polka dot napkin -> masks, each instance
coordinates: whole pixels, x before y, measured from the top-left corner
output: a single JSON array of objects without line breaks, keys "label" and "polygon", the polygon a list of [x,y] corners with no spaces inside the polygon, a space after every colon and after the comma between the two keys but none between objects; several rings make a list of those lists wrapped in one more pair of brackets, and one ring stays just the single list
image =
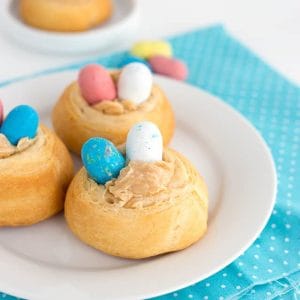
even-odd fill
[{"label": "polka dot napkin", "polygon": [[[215,26],[174,37],[170,39],[174,48],[175,56],[187,62],[190,72],[188,81],[193,84],[219,97],[239,111],[259,130],[271,149],[276,165],[279,181],[276,205],[271,217],[266,227],[254,244],[240,257],[224,269],[209,278],[187,288],[156,298],[161,300],[178,299],[211,299],[215,300],[236,299],[295,299],[300,298],[300,151],[300,88],[288,81],[226,32],[222,26]],[[118,67],[125,58],[126,53],[119,53],[114,55],[97,59],[96,61],[110,67]],[[33,76],[70,69],[76,69],[89,61],[80,63],[54,70],[47,70]],[[3,298],[14,299],[8,295],[0,294]],[[13,81],[1,82],[0,87]],[[201,262],[194,262],[199,264],[201,269]]]}]

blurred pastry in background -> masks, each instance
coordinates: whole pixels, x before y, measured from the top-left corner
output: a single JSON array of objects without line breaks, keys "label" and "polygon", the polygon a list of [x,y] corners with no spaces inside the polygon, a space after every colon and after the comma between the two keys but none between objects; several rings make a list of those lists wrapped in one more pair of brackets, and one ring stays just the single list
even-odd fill
[{"label": "blurred pastry in background", "polygon": [[159,128],[163,137],[164,145],[168,144],[173,136],[175,125],[175,118],[171,104],[162,90],[157,84],[153,83],[153,75],[147,66],[142,63],[135,62],[126,65],[121,70],[109,71],[100,65],[88,65],[81,69],[78,76],[78,79],[67,86],[54,107],[52,115],[52,120],[55,131],[69,149],[80,155],[82,146],[87,140],[93,137],[102,137],[108,139],[118,146],[125,142],[129,130],[136,123],[142,121],[150,121],[156,124]]},{"label": "blurred pastry in background", "polygon": [[112,15],[113,9],[112,0],[63,0],[65,1],[57,0],[20,0],[20,15],[24,22],[31,26],[41,29],[52,31],[70,32],[77,31],[85,31],[104,22]]}]

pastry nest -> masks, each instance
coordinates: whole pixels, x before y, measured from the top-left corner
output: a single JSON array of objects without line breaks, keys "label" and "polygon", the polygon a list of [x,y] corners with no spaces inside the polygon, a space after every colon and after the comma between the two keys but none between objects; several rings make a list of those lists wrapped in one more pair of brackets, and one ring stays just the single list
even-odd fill
[{"label": "pastry nest", "polygon": [[140,259],[183,249],[194,243],[202,237],[207,228],[208,206],[208,196],[206,184],[191,163],[179,153],[170,149],[164,149],[163,161],[151,163],[132,161],[121,172],[119,177],[103,185],[99,185],[89,177],[84,167],[75,176],[68,190],[65,205],[65,217],[70,228],[77,237],[90,246],[109,254],[126,258]]}]

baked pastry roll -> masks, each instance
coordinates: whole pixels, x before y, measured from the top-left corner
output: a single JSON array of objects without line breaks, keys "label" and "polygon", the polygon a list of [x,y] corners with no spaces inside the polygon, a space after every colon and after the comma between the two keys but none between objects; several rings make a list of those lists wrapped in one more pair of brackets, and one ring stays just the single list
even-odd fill
[{"label": "baked pastry roll", "polygon": [[79,31],[84,31],[104,22],[112,15],[113,8],[111,0],[36,0],[20,0],[20,5],[19,9],[21,18],[29,25],[37,28],[52,31],[70,32]]},{"label": "baked pastry roll", "polygon": [[30,225],[49,218],[63,209],[66,190],[73,176],[73,163],[70,155],[67,149],[54,132],[43,125],[40,125],[34,137],[22,137],[14,146],[2,132],[0,135],[0,226],[13,226]]},{"label": "baked pastry roll", "polygon": [[[90,138],[97,136],[105,138],[111,141],[116,145],[123,144],[126,140],[127,133],[132,126],[138,122],[147,120],[156,124],[159,128],[163,137],[164,144],[167,145],[173,136],[175,124],[174,115],[171,105],[161,88],[156,84],[151,85],[149,95],[145,101],[138,103],[129,99],[120,99],[117,95],[108,101],[102,101],[89,103],[83,96],[78,81],[70,84],[65,90],[54,107],[52,115],[53,126],[58,135],[64,142],[69,149],[80,155],[82,145]],[[115,85],[117,85],[119,80],[120,72],[113,72],[108,76],[111,76]]]},{"label": "baked pastry roll", "polygon": [[91,178],[84,167],[78,172],[69,187],[65,204],[65,215],[68,225],[75,235],[85,243],[97,249],[109,254],[126,258],[140,259],[183,249],[198,241],[204,234],[207,228],[208,206],[208,197],[206,184],[192,164],[182,155],[172,149],[165,149],[162,161],[148,162],[131,160],[126,167],[122,169],[118,177],[109,181],[105,184],[99,184]]}]

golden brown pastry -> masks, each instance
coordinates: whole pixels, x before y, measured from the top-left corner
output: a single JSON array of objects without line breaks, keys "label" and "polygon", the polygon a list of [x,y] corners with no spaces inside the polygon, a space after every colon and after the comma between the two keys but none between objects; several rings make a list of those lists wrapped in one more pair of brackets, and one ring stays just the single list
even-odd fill
[{"label": "golden brown pastry", "polygon": [[[58,135],[64,142],[69,149],[79,154],[82,146],[89,138],[96,136],[103,137],[112,141],[115,145],[119,145],[125,142],[128,131],[135,123],[145,120],[155,123],[159,128],[163,137],[164,144],[167,145],[170,141],[174,133],[175,123],[174,114],[170,103],[161,88],[157,85],[153,84],[150,95],[147,100],[137,105],[134,101],[114,99],[113,101],[104,101],[91,105],[83,98],[78,82],[72,82],[65,90],[55,106],[52,115],[53,126]],[[115,82],[118,80],[118,73],[111,73]]]},{"label": "golden brown pastry", "polygon": [[170,149],[165,149],[162,161],[151,162],[131,161],[121,172],[118,178],[110,180],[104,185],[98,184],[88,176],[86,169],[83,167],[74,178],[68,190],[65,205],[65,216],[70,229],[85,243],[108,254],[128,258],[140,259],[183,249],[198,241],[206,231],[208,211],[207,205],[207,190],[205,182],[190,162],[180,154]]},{"label": "golden brown pastry", "polygon": [[73,174],[73,163],[69,153],[65,146],[53,132],[45,126],[41,125],[35,138],[34,139],[22,138],[16,146],[12,145],[3,134],[0,134],[0,226],[16,226],[33,224],[46,219],[57,213],[63,209],[65,193]]},{"label": "golden brown pastry", "polygon": [[38,28],[53,31],[71,32],[74,31],[83,31],[102,23],[110,17],[113,9],[111,0],[20,0],[20,14],[25,23]]}]

